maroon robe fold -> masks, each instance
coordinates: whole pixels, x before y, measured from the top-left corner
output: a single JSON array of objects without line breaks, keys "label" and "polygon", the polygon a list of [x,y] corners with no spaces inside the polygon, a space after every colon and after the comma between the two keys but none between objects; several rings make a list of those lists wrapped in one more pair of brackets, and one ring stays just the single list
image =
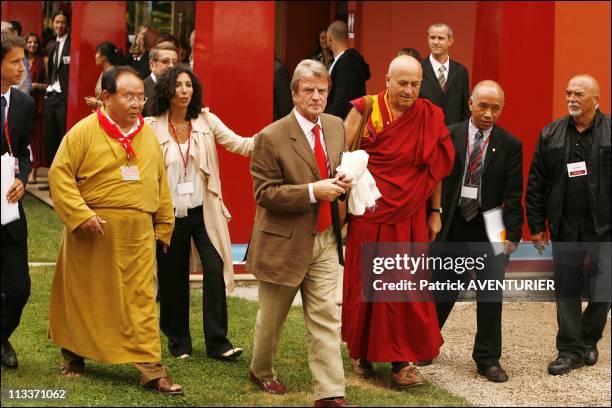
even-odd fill
[{"label": "maroon robe fold", "polygon": [[[342,319],[342,338],[347,344],[351,358],[361,358],[372,362],[415,361],[430,360],[438,355],[442,341],[434,302],[362,302],[361,297],[361,244],[369,242],[428,242],[428,232],[426,216],[428,201],[436,185],[451,172],[454,159],[454,149],[441,109],[424,99],[419,99],[399,118],[392,120],[385,99],[385,91],[376,96],[380,110],[375,113],[379,115],[380,130],[370,120],[360,148],[369,154],[368,169],[374,178],[383,197],[377,201],[374,211],[367,211],[361,216],[351,215],[349,219],[344,276]],[[351,102],[360,113],[364,110],[364,97]]]}]

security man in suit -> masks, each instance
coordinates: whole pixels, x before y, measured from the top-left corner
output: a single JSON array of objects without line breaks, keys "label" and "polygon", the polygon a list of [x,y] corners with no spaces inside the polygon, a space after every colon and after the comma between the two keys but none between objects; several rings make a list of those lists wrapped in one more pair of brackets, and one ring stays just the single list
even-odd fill
[{"label": "security man in suit", "polygon": [[46,90],[43,121],[44,127],[44,144],[47,163],[51,164],[59,147],[60,143],[66,132],[66,119],[69,81],[70,61],[70,35],[68,31],[70,20],[68,13],[64,9],[59,9],[53,15],[52,20],[53,30],[57,38],[50,50],[48,61],[48,70],[49,84]]},{"label": "security man in suit", "polygon": [[145,94],[147,101],[144,106],[142,113],[143,117],[147,117],[150,116],[150,105],[155,93],[155,87],[159,78],[171,68],[178,64],[178,50],[172,43],[166,42],[153,47],[149,54],[149,63],[151,74],[144,80]]},{"label": "security man in suit", "polygon": [[421,62],[423,69],[423,81],[421,85],[419,97],[428,99],[443,109],[445,116],[445,124],[450,125],[467,120],[470,116],[468,103],[469,91],[469,77],[467,69],[463,65],[449,58],[449,49],[454,41],[454,35],[452,30],[448,25],[441,23],[430,25],[428,32],[428,44],[432,53]]},{"label": "security man in suit", "polygon": [[8,153],[17,160],[14,183],[8,190],[7,199],[9,203],[19,202],[19,219],[1,226],[1,310],[0,314],[1,330],[1,356],[2,366],[9,368],[17,368],[18,362],[16,354],[8,339],[19,324],[22,312],[30,293],[30,281],[27,254],[27,224],[21,200],[24,194],[30,168],[30,160],[28,146],[31,139],[31,130],[35,105],[33,99],[11,85],[18,85],[24,72],[23,64],[25,41],[19,37],[2,33],[1,38],[2,55],[1,76],[1,155]]},{"label": "security man in suit", "polygon": [[312,60],[304,60],[296,67],[291,83],[294,111],[263,129],[256,138],[251,165],[255,200],[258,205],[245,268],[259,279],[259,310],[257,315],[250,378],[261,390],[275,394],[285,394],[287,390],[277,378],[273,363],[283,326],[295,295],[301,292],[307,331],[309,363],[313,378],[315,406],[353,406],[345,400],[345,381],[340,347],[339,318],[335,298],[335,294],[342,254],[338,198],[345,193],[352,181],[348,176],[336,172],[345,143],[343,122],[339,118],[324,113],[329,87],[329,73],[322,63]]},{"label": "security man in suit", "polygon": [[[485,80],[476,85],[469,100],[471,119],[448,127],[456,150],[455,164],[451,174],[442,183],[442,228],[438,238],[439,242],[451,243],[456,247],[448,250],[453,253],[469,254],[473,257],[486,255],[483,269],[476,268],[476,277],[480,280],[503,280],[510,253],[516,249],[521,237],[523,221],[523,210],[521,202],[523,188],[522,177],[522,146],[521,141],[496,124],[504,108],[504,92],[495,81]],[[502,346],[501,323],[502,301],[503,291],[477,291],[477,332],[472,356],[477,365],[478,373],[495,382],[506,382],[508,378],[499,362]],[[501,207],[506,233],[502,254],[495,255],[489,242],[482,212]],[[435,292],[436,306],[441,329],[454,306],[459,291],[448,291]],[[459,275],[453,270],[434,270],[432,281],[459,281],[464,275]],[[464,249],[457,250],[461,243],[478,243],[486,243],[472,249],[466,244]]]},{"label": "security man in suit", "polygon": [[[612,208],[611,178],[611,117],[599,110],[599,85],[591,75],[577,75],[570,80],[566,89],[566,101],[569,114],[552,122],[543,128],[537,143],[530,169],[526,196],[527,218],[534,245],[541,252],[548,243],[546,228],[547,224],[552,244],[558,328],[556,343],[558,357],[547,366],[550,375],[562,375],[585,365],[595,365],[599,359],[597,345],[604,331],[610,309],[611,274],[610,223]],[[582,291],[586,286],[588,305],[582,312]],[[589,260],[589,269],[583,274],[587,255]]]}]

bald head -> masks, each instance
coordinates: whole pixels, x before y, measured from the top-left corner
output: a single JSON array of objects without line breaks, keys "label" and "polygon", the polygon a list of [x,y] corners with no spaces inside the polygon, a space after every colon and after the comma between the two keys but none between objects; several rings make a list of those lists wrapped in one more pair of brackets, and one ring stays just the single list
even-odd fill
[{"label": "bald head", "polygon": [[419,79],[423,78],[422,77],[422,69],[421,65],[419,61],[413,57],[408,55],[400,55],[392,60],[389,66],[388,72],[388,76],[391,76],[399,74],[403,72],[418,73]]},{"label": "bald head", "polygon": [[499,97],[503,104],[505,98],[504,93],[501,87],[497,82],[490,80],[483,80],[475,85],[472,92],[470,99],[474,100],[479,98],[479,95],[484,94],[490,95],[494,94]]},{"label": "bald head", "polygon": [[583,122],[589,122],[593,120],[599,103],[599,93],[600,91],[598,82],[592,76],[585,74],[580,74],[571,78],[566,89],[566,98],[569,114],[576,120]]},{"label": "bald head", "polygon": [[581,74],[575,76],[570,79],[570,83],[574,82],[583,84],[583,85],[591,90],[595,95],[599,96],[600,89],[597,80],[593,77],[587,74]]},{"label": "bald head", "polygon": [[410,108],[416,100],[418,96],[422,79],[422,71],[421,64],[415,58],[405,55],[394,58],[390,64],[386,79],[388,100],[391,107],[395,112],[403,112]]}]

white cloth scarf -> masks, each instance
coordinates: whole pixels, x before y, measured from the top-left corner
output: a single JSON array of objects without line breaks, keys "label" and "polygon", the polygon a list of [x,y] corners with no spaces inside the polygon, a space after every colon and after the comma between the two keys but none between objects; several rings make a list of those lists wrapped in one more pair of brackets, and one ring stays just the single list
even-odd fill
[{"label": "white cloth scarf", "polygon": [[364,150],[358,150],[351,152],[344,152],[342,158],[340,166],[336,170],[342,172],[353,179],[348,199],[348,213],[356,215],[363,215],[366,209],[374,208],[376,200],[382,196],[377,187],[374,179],[367,168],[369,156]]}]

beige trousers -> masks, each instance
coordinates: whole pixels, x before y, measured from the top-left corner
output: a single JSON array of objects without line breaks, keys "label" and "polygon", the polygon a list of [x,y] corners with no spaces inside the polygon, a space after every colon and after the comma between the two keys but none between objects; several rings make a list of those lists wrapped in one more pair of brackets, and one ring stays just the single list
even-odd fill
[{"label": "beige trousers", "polygon": [[276,379],[276,373],[273,367],[273,360],[278,347],[281,332],[293,300],[299,289],[301,293],[304,316],[307,331],[308,359],[313,379],[315,400],[325,398],[345,395],[345,381],[340,347],[339,318],[339,311],[335,301],[335,293],[338,280],[339,264],[335,235],[330,227],[315,237],[312,260],[304,279],[299,286],[293,287],[259,281],[259,309],[257,313],[251,369],[257,378],[263,381],[271,381]]}]

